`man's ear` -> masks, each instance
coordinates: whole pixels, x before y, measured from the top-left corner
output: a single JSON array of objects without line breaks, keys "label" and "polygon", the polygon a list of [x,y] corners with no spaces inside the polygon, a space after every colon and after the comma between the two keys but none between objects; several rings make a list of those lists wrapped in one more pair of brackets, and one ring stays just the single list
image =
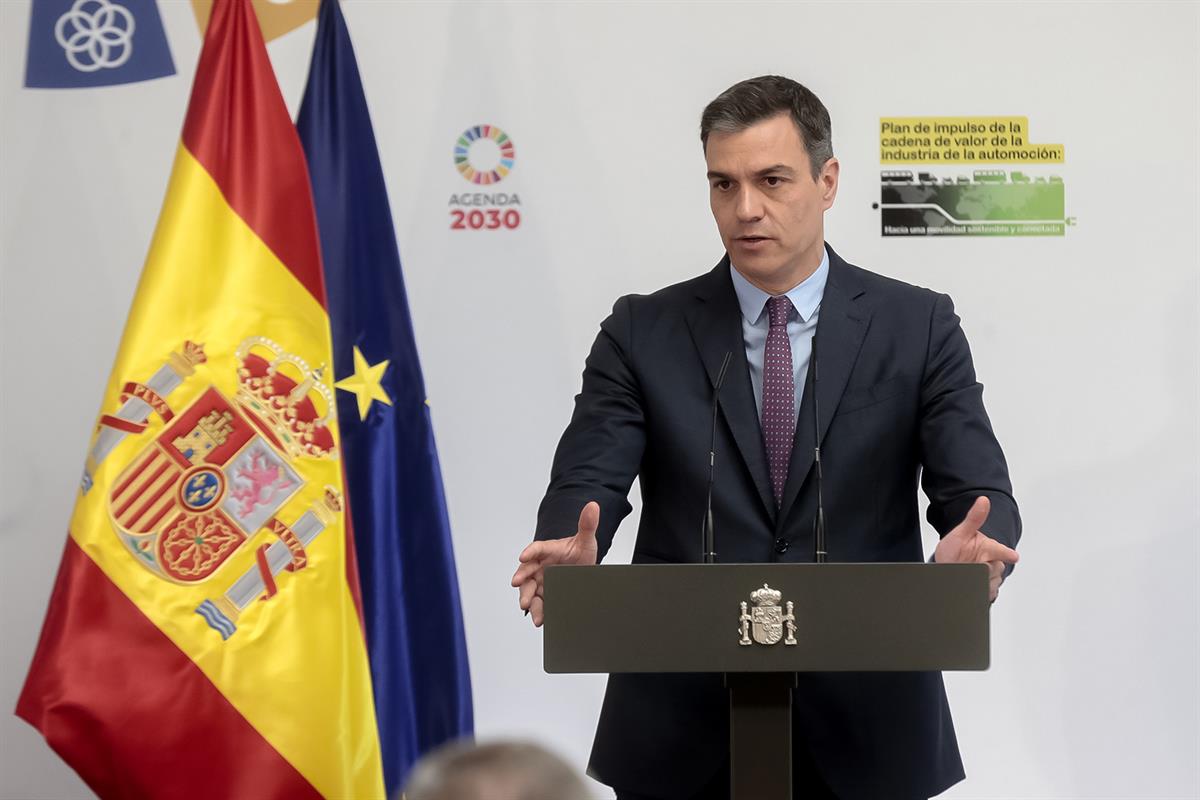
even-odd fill
[{"label": "man's ear", "polygon": [[823,210],[828,210],[833,204],[836,197],[840,172],[840,163],[836,157],[831,157],[824,165],[817,179],[822,188],[822,204]]}]

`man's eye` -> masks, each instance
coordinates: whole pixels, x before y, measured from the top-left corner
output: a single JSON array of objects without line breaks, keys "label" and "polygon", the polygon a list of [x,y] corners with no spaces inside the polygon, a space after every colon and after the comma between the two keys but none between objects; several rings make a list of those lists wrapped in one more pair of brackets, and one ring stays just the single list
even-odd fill
[{"label": "man's eye", "polygon": [[712,184],[714,188],[718,190],[723,191],[727,190],[731,185],[730,181],[723,180],[721,181],[717,181]]},{"label": "man's eye", "polygon": [[777,176],[768,176],[764,179],[766,184],[770,187],[774,187],[779,185],[782,183],[782,179]]}]

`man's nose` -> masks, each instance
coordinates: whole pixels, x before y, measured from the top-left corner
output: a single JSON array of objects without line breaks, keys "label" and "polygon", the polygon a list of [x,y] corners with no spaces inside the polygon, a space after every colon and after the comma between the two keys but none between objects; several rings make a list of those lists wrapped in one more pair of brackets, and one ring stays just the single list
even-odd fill
[{"label": "man's nose", "polygon": [[746,222],[755,221],[763,216],[763,208],[760,194],[751,186],[743,186],[738,193],[736,208],[739,221]]}]

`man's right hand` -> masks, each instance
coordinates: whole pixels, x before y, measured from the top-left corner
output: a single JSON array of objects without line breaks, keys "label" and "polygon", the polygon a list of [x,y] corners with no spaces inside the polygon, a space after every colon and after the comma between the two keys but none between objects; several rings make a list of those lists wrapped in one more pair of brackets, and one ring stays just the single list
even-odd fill
[{"label": "man's right hand", "polygon": [[531,542],[519,555],[520,565],[512,579],[511,586],[519,588],[519,606],[531,615],[534,626],[541,626],[544,620],[543,597],[544,567],[554,565],[596,565],[598,551],[596,538],[600,509],[597,502],[591,501],[585,505],[580,514],[577,531],[574,535],[566,538]]}]

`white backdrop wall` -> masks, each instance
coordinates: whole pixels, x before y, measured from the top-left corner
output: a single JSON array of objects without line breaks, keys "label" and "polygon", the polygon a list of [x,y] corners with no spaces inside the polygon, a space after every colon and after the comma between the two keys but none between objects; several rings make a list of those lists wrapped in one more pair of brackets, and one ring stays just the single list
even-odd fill
[{"label": "white backdrop wall", "polygon": [[[707,270],[722,254],[710,213],[696,126],[703,104],[736,80],[772,71],[795,77],[813,88],[830,108],[842,174],[840,195],[826,222],[826,238],[851,262],[953,295],[964,322],[1025,519],[1022,562],[993,611],[993,667],[985,673],[946,676],[969,779],[945,794],[957,798],[1195,798],[1199,795],[1200,353],[1197,223],[1200,15],[1196,4],[605,4],[413,3],[344,1],[380,143],[445,474],[466,618],[479,736],[534,736],[583,767],[601,697],[602,678],[543,675],[540,637],[521,616],[508,581],[533,519],[591,340],[616,296],[649,291]],[[177,76],[110,88],[58,91],[21,89],[30,2],[6,0],[0,4],[0,535],[3,641],[0,709],[12,709],[37,640],[88,438],[169,175],[200,42],[189,5],[160,2]],[[881,238],[877,213],[881,115],[1028,115],[1033,141],[1064,144],[1067,212],[1079,221],[1063,238]],[[517,231],[451,231],[446,200],[471,188],[454,169],[450,151],[463,128],[499,124],[517,143],[516,169],[496,190],[519,193],[523,219]],[[24,722],[0,716],[0,795],[11,798],[88,797],[89,791]],[[269,45],[284,94],[294,112],[303,88],[314,28],[310,23]],[[611,557],[629,559],[636,507]]]}]

